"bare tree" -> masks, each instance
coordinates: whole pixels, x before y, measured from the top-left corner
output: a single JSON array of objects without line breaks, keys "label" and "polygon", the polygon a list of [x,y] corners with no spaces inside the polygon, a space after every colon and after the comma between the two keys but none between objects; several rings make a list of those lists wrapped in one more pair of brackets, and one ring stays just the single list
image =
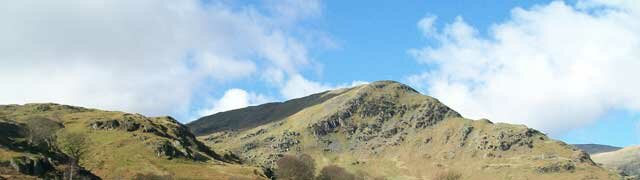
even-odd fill
[{"label": "bare tree", "polygon": [[87,138],[83,135],[79,133],[71,132],[64,133],[58,133],[56,140],[57,148],[68,157],[69,173],[69,179],[72,180],[74,174],[76,174],[79,168],[79,164],[80,160],[84,157],[89,147],[89,142]]}]

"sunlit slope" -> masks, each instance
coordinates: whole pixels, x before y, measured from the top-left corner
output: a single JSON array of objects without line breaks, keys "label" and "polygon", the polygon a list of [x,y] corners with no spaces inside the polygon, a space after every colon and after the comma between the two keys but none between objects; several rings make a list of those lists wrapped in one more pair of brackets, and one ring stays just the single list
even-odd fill
[{"label": "sunlit slope", "polygon": [[[219,129],[199,137],[215,149],[227,149],[240,155],[243,160],[256,165],[272,167],[280,155],[305,153],[314,156],[318,167],[334,164],[344,167],[357,174],[365,174],[371,177],[385,177],[391,179],[430,179],[435,174],[442,171],[455,171],[463,174],[463,179],[619,179],[618,175],[595,165],[587,154],[561,142],[553,140],[541,133],[525,126],[499,123],[495,124],[487,120],[468,120],[436,99],[421,94],[406,85],[391,81],[382,81],[374,83],[312,95],[323,100],[318,103],[308,103],[287,117],[263,120],[260,111],[254,111],[258,114],[253,117],[254,109],[266,108],[259,106],[215,114],[188,125],[193,128],[208,129],[203,124],[217,122],[216,117],[233,117],[235,113],[242,112],[245,119],[227,119],[221,120],[227,123],[239,123],[232,128]],[[265,122],[259,125],[243,126],[246,119]]]},{"label": "sunlit slope", "polygon": [[[37,119],[40,123],[44,122],[56,124],[56,128],[51,135],[71,132],[78,133],[86,137],[89,143],[88,151],[80,163],[82,167],[97,176],[104,179],[129,179],[142,176],[149,177],[168,177],[178,179],[225,179],[233,177],[250,179],[263,178],[261,169],[241,165],[229,155],[225,156],[215,152],[194,138],[188,129],[170,117],[147,117],[137,114],[91,109],[64,105],[50,104],[29,104],[25,105],[6,105],[0,106],[0,127],[5,127],[2,131],[15,130],[11,136],[4,136],[0,141],[0,160],[4,165],[15,162],[15,158],[41,159],[48,164],[52,164],[53,167],[45,169],[52,177],[63,170],[64,162],[57,160],[61,153],[56,153],[53,143],[50,147],[38,150],[27,142],[33,133],[31,129],[33,119]],[[13,166],[2,166],[0,173],[7,177],[25,176],[20,174],[27,174],[43,176],[30,171],[23,173],[18,173]],[[36,166],[26,163],[26,167]]]},{"label": "sunlit slope", "polygon": [[632,147],[627,147],[616,151],[601,153],[596,154],[592,155],[593,160],[598,163],[603,165],[605,167],[613,169],[624,173],[630,175],[640,178],[640,146],[630,146]]}]

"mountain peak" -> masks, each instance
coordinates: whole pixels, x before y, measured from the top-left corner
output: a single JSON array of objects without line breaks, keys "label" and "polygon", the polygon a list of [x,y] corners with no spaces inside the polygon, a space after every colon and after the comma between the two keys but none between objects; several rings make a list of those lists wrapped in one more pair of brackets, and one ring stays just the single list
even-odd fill
[{"label": "mountain peak", "polygon": [[215,149],[226,149],[239,155],[247,163],[268,168],[273,167],[277,159],[285,154],[308,154],[319,160],[317,166],[338,165],[353,169],[361,169],[374,177],[379,176],[395,177],[399,179],[420,179],[431,176],[436,171],[424,171],[424,169],[456,169],[472,179],[494,179],[497,174],[506,177],[516,174],[524,178],[534,179],[542,174],[553,179],[578,179],[581,174],[573,172],[590,172],[593,177],[608,177],[607,173],[593,164],[588,155],[565,144],[551,139],[538,131],[519,125],[512,125],[501,123],[494,124],[485,120],[476,121],[463,118],[460,114],[434,98],[421,94],[411,87],[395,81],[377,81],[369,84],[329,91],[279,103],[272,103],[219,113],[204,117],[187,125],[203,140]]},{"label": "mountain peak", "polygon": [[417,91],[409,86],[396,81],[388,80],[383,80],[379,81],[376,81],[362,86],[375,89],[380,90],[380,89],[394,91],[407,91],[416,93],[420,93]]},{"label": "mountain peak", "polygon": [[[390,106],[415,104],[413,108],[441,108],[446,112],[451,112],[452,117],[461,117],[458,113],[447,107],[434,98],[420,94],[419,92],[407,85],[394,81],[384,80],[348,88],[332,90],[314,94],[304,97],[293,99],[283,102],[277,102],[243,108],[215,114],[203,117],[187,124],[196,135],[202,135],[229,130],[240,130],[255,127],[273,122],[281,121],[293,116],[296,114],[315,106],[323,107],[324,111],[314,116],[316,120],[330,116],[336,113],[342,113],[364,108],[362,112],[389,110],[395,108]],[[367,107],[356,107],[365,105]]]}]

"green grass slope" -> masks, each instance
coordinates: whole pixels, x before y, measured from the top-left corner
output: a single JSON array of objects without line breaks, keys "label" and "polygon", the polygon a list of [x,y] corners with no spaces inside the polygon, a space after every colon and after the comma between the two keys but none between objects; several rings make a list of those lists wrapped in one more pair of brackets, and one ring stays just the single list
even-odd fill
[{"label": "green grass slope", "polygon": [[[514,125],[499,123],[495,124],[487,120],[468,120],[436,99],[420,94],[408,86],[392,81],[381,81],[365,85],[317,94],[323,101],[296,108],[296,112],[285,117],[270,119],[261,125],[253,126],[241,126],[237,129],[231,128],[220,128],[200,137],[206,143],[215,149],[227,149],[238,154],[247,162],[256,165],[275,168],[275,161],[284,154],[310,154],[315,160],[317,169],[330,165],[337,165],[345,168],[352,173],[372,178],[381,177],[388,179],[431,179],[436,175],[443,172],[459,172],[463,179],[619,179],[618,175],[596,165],[587,154],[569,145],[551,139],[539,132],[521,125]],[[258,106],[218,114],[201,119],[198,126],[208,123],[216,124],[216,117],[232,117],[231,113],[242,112],[244,117],[261,119],[261,115],[253,116],[254,110],[264,107]],[[236,123],[243,124],[245,119],[231,119],[223,119],[226,123]]]},{"label": "green grass slope", "polygon": [[112,179],[130,179],[144,177],[162,177],[176,179],[265,179],[260,169],[240,164],[230,155],[223,155],[216,153],[196,139],[194,135],[189,132],[188,128],[170,117],[147,117],[137,114],[92,109],[56,104],[28,104],[24,105],[0,105],[0,177],[23,179],[36,178],[51,178],[60,177],[64,168],[63,155],[55,147],[55,142],[44,147],[40,146],[34,146],[30,141],[35,134],[49,132],[48,136],[54,136],[61,133],[78,133],[87,138],[89,144],[85,158],[81,159],[80,164],[93,178]]}]

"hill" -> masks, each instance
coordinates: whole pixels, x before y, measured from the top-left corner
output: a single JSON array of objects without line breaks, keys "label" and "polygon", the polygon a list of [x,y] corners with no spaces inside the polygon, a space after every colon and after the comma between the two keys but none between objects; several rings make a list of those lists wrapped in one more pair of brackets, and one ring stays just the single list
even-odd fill
[{"label": "hill", "polygon": [[632,146],[630,147],[626,147],[622,149],[616,151],[601,153],[596,154],[592,155],[593,160],[598,163],[603,165],[605,167],[610,168],[628,175],[636,176],[636,178],[640,178],[640,146]]},{"label": "hill", "polygon": [[283,156],[305,154],[315,159],[314,165],[319,168],[333,165],[345,168],[348,172],[371,178],[383,177],[387,179],[431,179],[445,172],[456,172],[464,179],[620,179],[618,175],[596,165],[586,153],[562,142],[551,139],[544,134],[525,126],[500,123],[493,123],[488,120],[471,120],[465,118],[436,99],[421,94],[410,87],[393,81],[378,81],[370,84],[320,93],[311,96],[279,103],[251,107],[219,113],[201,118],[187,125],[207,144],[215,149],[226,149],[240,155],[241,159],[251,164],[273,169],[277,167],[275,162]]},{"label": "hill", "polygon": [[588,153],[589,154],[595,154],[599,153],[608,152],[614,151],[622,149],[621,147],[611,146],[607,145],[595,144],[571,144],[574,146]]},{"label": "hill", "polygon": [[[55,179],[67,176],[67,168],[74,167],[68,163],[74,157],[60,144],[79,142],[79,138],[86,145],[77,152],[85,152],[79,163],[81,170],[77,177],[89,179],[147,179],[151,178],[190,179],[227,179],[233,177],[240,179],[264,179],[263,172],[259,169],[241,165],[235,156],[230,154],[218,154],[196,139],[186,127],[170,117],[147,117],[137,114],[100,110],[57,104],[28,104],[24,105],[0,105],[0,179],[34,179],[38,178]],[[71,140],[61,141],[61,137],[77,137]]]}]

